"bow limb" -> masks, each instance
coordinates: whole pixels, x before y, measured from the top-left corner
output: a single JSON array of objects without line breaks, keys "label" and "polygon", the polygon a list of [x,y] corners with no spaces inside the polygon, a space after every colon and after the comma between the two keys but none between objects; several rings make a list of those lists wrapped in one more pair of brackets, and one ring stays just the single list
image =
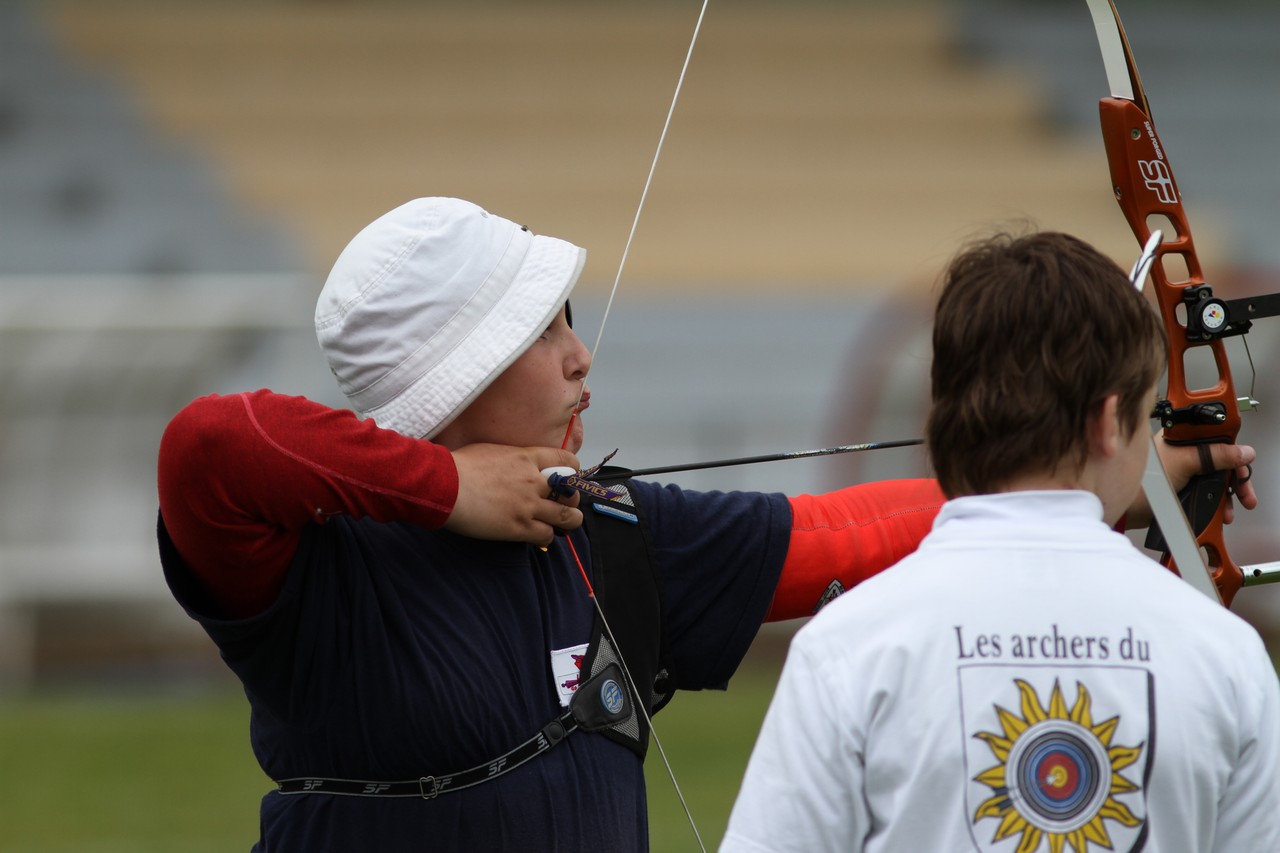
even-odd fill
[{"label": "bow limb", "polygon": [[[1089,0],[1112,95],[1100,101],[1100,119],[1114,193],[1120,207],[1140,245],[1147,243],[1156,228],[1167,229],[1150,267],[1157,305],[1169,339],[1169,364],[1165,397],[1157,407],[1166,442],[1175,445],[1233,444],[1240,428],[1239,406],[1223,340],[1216,333],[1224,316],[1204,279],[1177,185],[1150,115],[1150,110],[1114,0]],[[1229,606],[1243,582],[1243,571],[1230,557],[1224,539],[1224,514],[1231,498],[1232,472],[1214,472],[1194,477],[1179,496],[1197,547],[1194,563],[1190,552],[1174,558],[1155,527],[1147,545],[1165,552],[1164,563],[1181,574],[1206,570],[1224,604]],[[1210,352],[1217,379],[1208,387],[1192,388],[1185,373],[1189,356],[1199,358],[1203,349]],[[1160,523],[1167,532],[1183,523],[1172,518]],[[1151,488],[1159,490],[1159,481],[1151,479]],[[1180,310],[1188,321],[1179,320]]]}]

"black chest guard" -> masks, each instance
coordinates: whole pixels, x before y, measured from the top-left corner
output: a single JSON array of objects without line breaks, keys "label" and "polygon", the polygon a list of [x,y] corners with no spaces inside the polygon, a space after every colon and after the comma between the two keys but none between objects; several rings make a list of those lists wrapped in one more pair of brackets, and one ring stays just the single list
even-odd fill
[{"label": "black chest guard", "polygon": [[[668,702],[674,692],[669,666],[669,651],[662,621],[661,586],[653,560],[647,527],[629,482],[622,483],[626,493],[612,500],[583,495],[584,524],[591,547],[592,586],[612,633],[612,641],[597,613],[583,665],[584,680],[592,678],[621,659],[651,716]],[[643,715],[634,712],[625,719],[599,731],[603,735],[632,749],[642,760],[646,754],[650,729]]]}]

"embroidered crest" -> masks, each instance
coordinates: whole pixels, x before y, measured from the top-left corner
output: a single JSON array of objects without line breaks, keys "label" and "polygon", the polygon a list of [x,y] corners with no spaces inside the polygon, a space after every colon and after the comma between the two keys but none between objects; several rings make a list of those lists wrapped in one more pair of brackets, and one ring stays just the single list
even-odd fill
[{"label": "embroidered crest", "polygon": [[[960,672],[966,713],[977,709],[983,692],[986,698],[1007,695],[1009,708],[998,702],[977,714],[995,725],[968,724],[966,758],[971,776],[966,799],[975,847],[980,851],[1015,850],[1024,853],[1070,851],[1137,850],[1145,840],[1145,796],[1143,768],[1150,765],[1150,680],[1144,671],[1099,668],[1089,677],[1113,689],[1119,685],[1139,700],[1132,716],[1148,719],[1129,720],[1115,714],[1099,721],[1092,693],[1082,679],[1075,682],[1075,698],[1069,705],[1060,682],[1061,672],[1039,672],[1040,690],[1032,681],[1037,673],[1020,669],[1010,685],[1005,667],[966,667]],[[997,673],[1001,687],[990,693]],[[1000,843],[1014,838],[1013,847]]]}]

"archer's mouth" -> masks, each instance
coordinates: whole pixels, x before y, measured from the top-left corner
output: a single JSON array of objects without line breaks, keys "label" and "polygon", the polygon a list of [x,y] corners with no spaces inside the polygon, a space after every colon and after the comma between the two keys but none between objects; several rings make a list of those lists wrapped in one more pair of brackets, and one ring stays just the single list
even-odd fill
[{"label": "archer's mouth", "polygon": [[584,390],[580,400],[574,411],[575,414],[579,414],[589,408],[590,403],[591,393],[589,390]]}]

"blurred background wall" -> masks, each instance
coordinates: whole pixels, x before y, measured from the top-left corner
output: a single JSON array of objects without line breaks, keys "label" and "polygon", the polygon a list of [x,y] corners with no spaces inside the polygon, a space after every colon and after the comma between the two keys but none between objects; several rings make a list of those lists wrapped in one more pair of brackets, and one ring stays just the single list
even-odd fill
[{"label": "blurred background wall", "polygon": [[[168,597],[154,552],[154,452],[167,419],[195,395],[268,387],[342,406],[310,331],[311,307],[329,266],[349,237],[375,216],[417,195],[457,195],[591,252],[574,311],[583,340],[593,343],[699,6],[692,2],[0,2],[0,683],[11,692],[70,678],[219,678],[213,651]],[[617,462],[633,467],[920,435],[926,400],[928,303],[935,274],[963,241],[998,226],[1066,229],[1100,246],[1127,268],[1138,250],[1112,199],[1095,114],[1107,85],[1083,2],[914,2],[712,3],[597,358],[584,462],[618,448]],[[1280,138],[1275,41],[1280,13],[1267,3],[1136,2],[1121,4],[1159,128],[1182,188],[1207,275],[1222,295],[1280,291],[1280,248],[1273,225],[1280,174],[1270,156]],[[1251,338],[1261,412],[1247,416],[1243,436],[1264,451],[1254,479],[1265,505],[1236,524],[1230,542],[1241,563],[1280,559],[1273,452],[1276,333],[1263,324]],[[673,476],[692,487],[817,491],[864,479],[928,473],[916,450]],[[1280,596],[1266,587],[1241,593],[1236,609],[1275,636]],[[1245,353],[1232,344],[1241,392],[1250,384]]]}]

